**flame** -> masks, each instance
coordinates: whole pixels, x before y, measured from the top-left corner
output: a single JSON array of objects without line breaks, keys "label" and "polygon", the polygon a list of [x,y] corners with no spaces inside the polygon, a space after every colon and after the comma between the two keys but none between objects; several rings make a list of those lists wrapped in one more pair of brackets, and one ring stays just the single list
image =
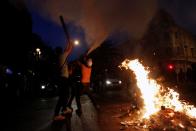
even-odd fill
[{"label": "flame", "polygon": [[142,98],[144,102],[144,106],[141,110],[143,113],[142,117],[147,119],[151,117],[150,116],[156,113],[161,110],[161,107],[164,106],[167,108],[173,109],[175,111],[182,112],[192,118],[196,118],[196,109],[193,105],[189,105],[188,103],[180,101],[179,98],[179,93],[176,92],[172,89],[164,87],[157,83],[157,81],[153,79],[149,78],[149,73],[150,71],[143,66],[139,61],[140,60],[137,59],[133,60],[125,60],[122,64],[121,66],[124,67],[133,71],[136,77],[137,85],[141,92],[141,98]]},{"label": "flame", "polygon": [[179,123],[179,125],[181,128],[185,128],[183,124],[181,123]]}]

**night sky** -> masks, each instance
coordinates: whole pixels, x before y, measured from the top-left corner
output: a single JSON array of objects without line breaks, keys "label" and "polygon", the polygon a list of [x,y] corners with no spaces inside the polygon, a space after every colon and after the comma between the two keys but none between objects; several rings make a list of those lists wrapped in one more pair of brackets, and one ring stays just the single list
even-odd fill
[{"label": "night sky", "polygon": [[126,32],[131,36],[136,38],[140,38],[147,27],[148,23],[158,9],[163,8],[170,13],[173,17],[176,23],[183,27],[195,35],[196,33],[196,0],[135,0],[95,0],[55,0],[24,0],[28,8],[32,14],[33,26],[33,32],[39,34],[42,38],[48,45],[53,47],[60,46],[64,47],[65,43],[65,36],[60,24],[59,15],[63,15],[67,24],[68,24],[68,29],[72,39],[77,39],[81,40],[81,46],[74,50],[83,50],[83,51],[90,47],[95,48],[106,38],[111,34],[117,31],[121,31]]},{"label": "night sky", "polygon": [[[35,13],[32,9],[31,14],[32,12],[33,28],[33,32],[39,34],[46,44],[52,47],[53,48],[60,46],[58,47],[65,47],[66,39],[65,39],[66,37],[61,25],[58,25],[49,19],[45,18],[41,16],[36,11]],[[73,49],[73,53],[70,55],[74,58],[79,56],[87,50],[87,43],[85,39],[85,35],[84,30],[80,27],[79,27],[72,22],[68,22],[70,23],[66,23],[72,40],[80,40],[81,45],[77,46]],[[57,18],[58,20],[58,15]]]},{"label": "night sky", "polygon": [[161,7],[167,10],[173,17],[176,23],[181,26],[185,28],[186,30],[190,32],[194,35],[196,35],[196,0],[158,0],[160,1],[159,3],[160,7]]}]

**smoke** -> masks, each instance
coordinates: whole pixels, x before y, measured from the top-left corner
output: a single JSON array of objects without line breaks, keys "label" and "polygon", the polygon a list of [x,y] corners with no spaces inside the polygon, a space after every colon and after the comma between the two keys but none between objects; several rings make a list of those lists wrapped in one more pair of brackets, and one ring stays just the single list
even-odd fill
[{"label": "smoke", "polygon": [[24,0],[28,6],[32,10],[36,11],[44,17],[51,20],[57,24],[60,24],[59,15],[62,15],[66,21],[73,21],[84,28],[86,34],[86,38],[89,44],[90,48],[90,52],[101,44],[107,37],[111,33],[119,30],[128,32],[132,37],[136,38],[140,38],[146,29],[149,22],[156,11],[157,7],[157,1],[155,0],[98,0]]}]

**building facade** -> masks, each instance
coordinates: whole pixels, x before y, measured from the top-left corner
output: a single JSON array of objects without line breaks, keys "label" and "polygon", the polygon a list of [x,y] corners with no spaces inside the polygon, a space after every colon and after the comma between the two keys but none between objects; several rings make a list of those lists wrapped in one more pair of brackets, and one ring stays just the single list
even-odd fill
[{"label": "building facade", "polygon": [[187,72],[187,70],[192,68],[191,64],[194,63],[196,63],[196,52],[195,47],[196,49],[196,43],[192,35],[181,28],[177,26],[172,26],[170,30],[171,44],[172,52],[172,56],[171,60],[175,63],[175,69],[177,73],[179,73],[181,69],[183,72]]},{"label": "building facade", "polygon": [[153,66],[157,66],[165,75],[172,74],[176,81],[185,80],[187,80],[188,74],[190,72],[192,72],[192,68],[193,64],[196,64],[196,42],[194,38],[191,34],[181,27],[176,24],[175,23],[170,15],[164,11],[160,10],[155,16],[152,20],[150,24],[148,29],[144,35],[140,43],[142,53],[141,51],[142,59],[143,59],[147,61],[148,65]]}]

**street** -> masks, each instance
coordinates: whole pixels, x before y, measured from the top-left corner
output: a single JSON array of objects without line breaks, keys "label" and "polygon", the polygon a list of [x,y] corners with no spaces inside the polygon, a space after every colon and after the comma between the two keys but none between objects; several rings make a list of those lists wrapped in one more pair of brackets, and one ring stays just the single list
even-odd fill
[{"label": "street", "polygon": [[[85,95],[81,96],[81,100],[83,113],[80,118],[75,112],[76,106],[75,100],[73,101],[72,106],[74,110],[71,117],[67,116],[65,121],[59,122],[54,122],[52,121],[54,109],[57,101],[57,97],[51,98],[42,98],[32,101],[28,100],[22,103],[12,103],[12,106],[9,102],[6,107],[1,107],[5,109],[1,112],[2,120],[0,129],[3,131],[65,131],[69,130],[74,131],[116,131],[120,130],[120,122],[127,119],[127,112],[130,108],[131,104],[133,104],[133,101],[131,93],[131,88],[124,88],[121,90],[110,90],[100,94],[95,95],[96,100],[100,106],[100,109],[97,111],[93,106],[89,98]],[[195,103],[195,96],[193,92],[195,92],[195,88],[181,89],[181,95],[183,91],[185,96],[191,103]],[[135,129],[130,128],[131,131]]]},{"label": "street", "polygon": [[[1,124],[3,127],[3,131],[9,131],[13,130],[18,131],[50,131],[54,130],[59,131],[64,130],[68,127],[65,126],[69,126],[66,121],[62,121],[66,123],[58,122],[60,123],[54,123],[52,122],[53,114],[56,102],[57,102],[57,98],[47,98],[45,99],[40,99],[35,101],[31,104],[30,105],[22,106],[12,109],[12,111],[8,114],[4,116],[6,118],[3,120],[3,124]],[[77,116],[75,112],[74,111],[71,120],[71,129],[74,131],[92,130],[97,131],[99,130],[97,123],[97,114],[90,101],[86,96],[85,96],[81,98],[83,110],[83,114],[81,117]],[[73,102],[73,107],[75,110],[75,105]],[[61,127],[61,129],[58,128]]]},{"label": "street", "polygon": [[[66,0],[24,0],[2,0],[1,4],[2,8],[1,23],[0,66],[0,114],[1,118],[0,131],[117,131],[122,130],[139,131],[176,130],[196,131],[196,23],[196,0],[125,0],[74,0],[70,1]],[[64,102],[68,95],[77,96],[86,92],[89,96],[81,95],[81,108],[77,109],[75,98],[72,104],[73,112],[67,110],[67,115],[64,111],[65,118],[58,113],[60,106],[70,106],[70,102]],[[92,95],[90,94],[89,87],[92,91]],[[58,94],[61,99],[58,100]],[[64,119],[57,122],[58,119]]]},{"label": "street", "polygon": [[115,121],[117,119],[112,117],[118,114],[116,113],[121,113],[120,109],[124,103],[129,103],[129,96],[121,92],[127,92],[124,90],[120,91],[114,90],[116,91],[108,91],[107,93],[96,96],[96,99],[101,106],[99,111],[96,111],[92,104],[90,100],[87,96],[81,96],[81,100],[83,113],[81,117],[80,117],[75,113],[76,107],[75,99],[72,105],[74,110],[71,118],[67,117],[65,121],[59,122],[54,122],[52,121],[54,109],[57,101],[57,97],[53,98],[41,98],[36,100],[30,101],[26,101],[20,104],[14,103],[11,105],[8,104],[4,109],[1,116],[3,116],[2,124],[0,129],[3,131],[12,131],[10,130],[19,131],[63,131],[67,130],[78,131],[93,131],[108,130],[119,129],[119,121]]}]

